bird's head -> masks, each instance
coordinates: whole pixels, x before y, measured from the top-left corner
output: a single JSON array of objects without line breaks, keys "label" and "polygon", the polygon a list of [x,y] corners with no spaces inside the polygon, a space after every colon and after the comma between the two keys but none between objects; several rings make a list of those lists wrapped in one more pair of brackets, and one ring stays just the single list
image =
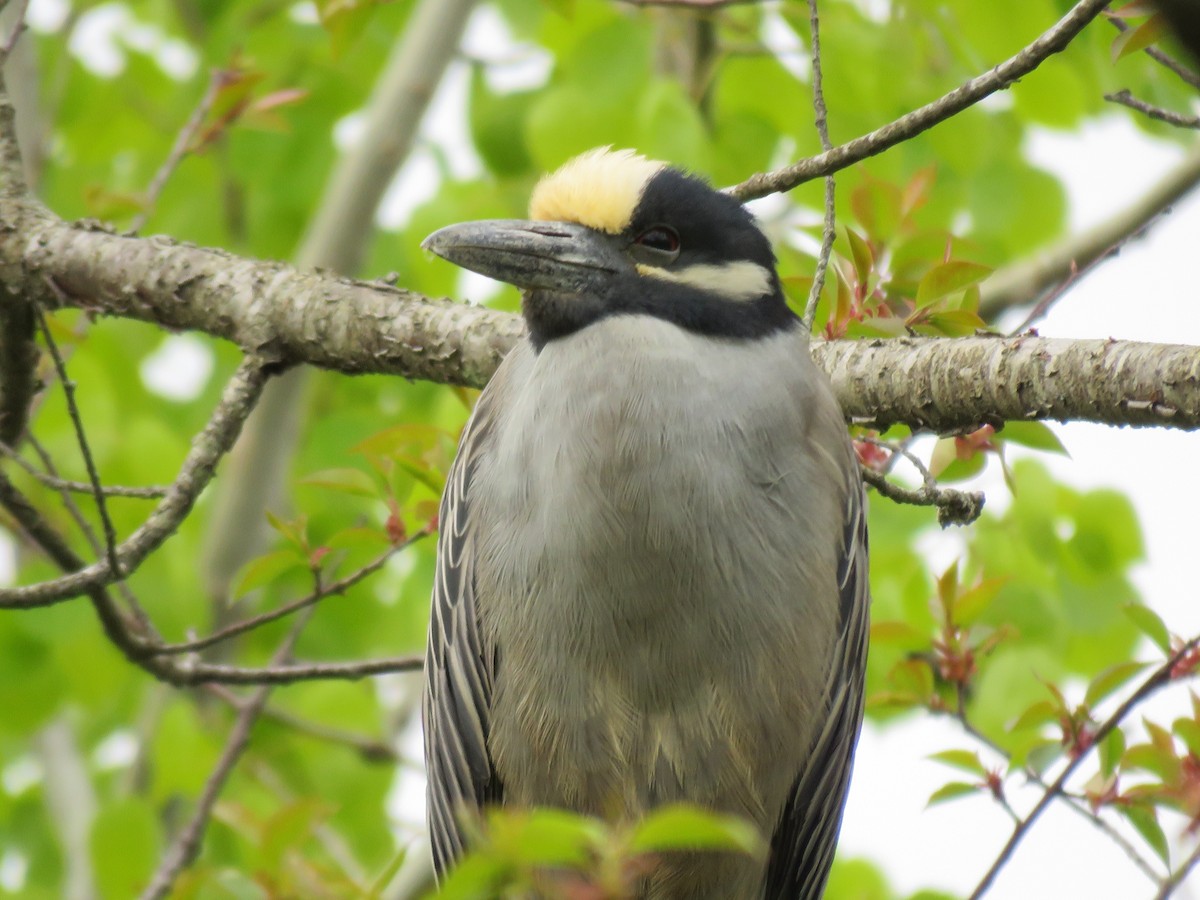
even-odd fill
[{"label": "bird's head", "polygon": [[629,151],[602,148],[582,154],[541,180],[532,194],[529,220],[489,220],[451,225],[430,235],[421,246],[456,264],[523,289],[523,310],[532,341],[538,348],[609,316],[649,314],[695,332],[730,338],[754,338],[794,326],[797,320],[785,303],[769,242],[739,201],[714,189],[701,179]]}]

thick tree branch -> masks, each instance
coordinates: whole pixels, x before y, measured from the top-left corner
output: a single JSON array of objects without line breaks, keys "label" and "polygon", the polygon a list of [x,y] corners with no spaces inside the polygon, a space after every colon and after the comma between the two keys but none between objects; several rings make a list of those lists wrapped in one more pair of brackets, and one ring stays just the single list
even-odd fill
[{"label": "thick tree branch", "polygon": [[743,201],[790,190],[815,178],[833,173],[884,151],[963,111],[996,91],[1004,89],[1031,72],[1052,55],[1063,50],[1078,33],[1108,5],[1109,0],[1082,0],[1056,24],[1020,52],[987,72],[972,79],[937,100],[915,110],[888,124],[830,150],[775,171],[757,174],[730,188],[729,192]]},{"label": "thick tree branch", "polygon": [[1092,421],[1116,425],[1166,425],[1188,429],[1200,427],[1200,351],[1196,347],[1109,340],[1072,341],[1024,335],[1015,337],[919,338],[867,341],[835,341],[814,345],[813,356],[830,377],[848,420],[881,429],[900,422],[942,433],[1012,420],[1043,419]]},{"label": "thick tree branch", "polygon": [[29,201],[0,205],[0,282],[7,290],[0,303],[27,291],[47,309],[60,304],[42,278],[50,276],[71,305],[99,313],[137,319],[175,330],[195,330],[226,339],[265,360],[281,363],[306,363],[348,373],[388,372],[446,383],[483,385],[523,330],[519,318],[476,307],[425,298],[390,286],[301,271],[279,263],[262,263],[161,238],[130,238],[62,222]]},{"label": "thick tree branch", "polygon": [[[424,297],[387,286],[298,271],[278,263],[257,262],[161,239],[134,239],[69,225],[23,203],[23,213],[15,223],[7,206],[0,206],[0,281],[11,290],[41,292],[36,299],[50,305],[59,302],[42,279],[49,274],[71,304],[98,312],[156,323],[167,328],[197,330],[235,342],[245,350],[282,363],[306,363],[347,373],[387,373],[438,382],[481,386],[523,331],[518,316]],[[1192,347],[1113,341],[1074,342],[1025,336],[1013,338],[917,338],[883,341],[842,341],[814,345],[814,357],[831,377],[843,408],[851,421],[884,425],[898,422],[944,431],[1009,420],[1036,418],[1189,428],[1200,427],[1200,351]]]}]

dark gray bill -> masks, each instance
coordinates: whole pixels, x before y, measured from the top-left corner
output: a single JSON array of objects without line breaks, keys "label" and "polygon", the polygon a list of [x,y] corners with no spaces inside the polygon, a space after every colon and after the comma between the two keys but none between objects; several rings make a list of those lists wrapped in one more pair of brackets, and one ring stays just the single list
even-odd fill
[{"label": "dark gray bill", "polygon": [[521,288],[571,292],[585,291],[619,272],[632,269],[632,262],[620,251],[617,239],[575,223],[510,220],[483,220],[452,225],[434,232],[423,241],[422,247],[460,266]]}]

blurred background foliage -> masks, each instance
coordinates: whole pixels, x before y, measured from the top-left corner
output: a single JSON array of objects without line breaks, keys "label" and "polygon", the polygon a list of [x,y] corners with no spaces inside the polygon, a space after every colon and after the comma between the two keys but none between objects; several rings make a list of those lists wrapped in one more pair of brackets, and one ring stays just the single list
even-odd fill
[{"label": "blurred background foliage", "polygon": [[[143,229],[253,257],[288,259],[296,251],[340,149],[350,142],[388,51],[406,28],[414,2],[157,0],[123,3],[34,0],[25,42],[36,62],[36,81],[9,86],[33,103],[45,154],[36,172],[36,192],[63,218],[99,219],[121,229],[147,211]],[[517,308],[516,291],[486,289],[418,250],[421,238],[444,223],[519,215],[539,173],[596,144],[626,146],[685,165],[723,185],[821,150],[812,121],[805,3],[737,4],[708,17],[599,0],[501,0],[479,4],[466,47],[425,121],[416,149],[429,166],[383,207],[361,272],[418,292]],[[1016,765],[1047,766],[1071,751],[1049,684],[1086,683],[1135,654],[1141,632],[1163,628],[1141,613],[1128,570],[1143,554],[1138,522],[1119,492],[1070,490],[1029,459],[1010,467],[1011,504],[966,530],[963,556],[949,572],[930,571],[918,539],[935,525],[932,512],[875,499],[871,511],[875,631],[869,675],[870,715],[881,721],[928,711],[963,715]],[[1187,89],[1138,52],[1114,60],[1114,31],[1101,21],[1007,92],[837,176],[838,244],[817,327],[829,334],[969,333],[976,325],[979,280],[1065,236],[1064,189],[1025,154],[1031,128],[1076,129],[1109,107],[1101,95],[1121,88],[1163,106],[1187,108]],[[105,639],[89,606],[80,601],[0,617],[0,894],[32,898],[67,895],[69,831],[51,793],[66,771],[80,776],[71,814],[87,827],[86,864],[99,897],[129,897],[143,887],[207,777],[233,719],[228,694],[168,689],[126,662]],[[413,782],[415,678],[396,676],[369,682],[302,683],[278,689],[216,811],[199,863],[177,885],[177,897],[374,897],[420,825],[401,782]],[[130,583],[165,636],[173,641],[307,594],[315,565],[328,580],[356,570],[402,535],[427,528],[471,394],[392,378],[321,375],[309,385],[286,500],[274,509],[274,544],[242,570],[231,606],[210,596],[200,564],[214,504],[211,495]],[[967,0],[823,1],[824,90],[836,145],[935,98],[1019,50],[1069,8],[1067,0],[1028,0],[1018,5]],[[52,322],[68,361],[99,470],[110,484],[166,484],[213,406],[238,352],[217,342],[167,335],[152,326],[62,312]],[[419,541],[344,595],[324,600],[296,650],[301,659],[346,660],[421,652],[432,576],[433,540]],[[817,181],[755,206],[780,251],[782,273],[801,306],[811,277],[823,186]],[[949,443],[941,477],[960,480],[1002,460],[1008,440],[1061,453],[1053,434],[1038,428]],[[32,431],[66,478],[86,478],[61,391],[50,389],[36,408]],[[223,77],[202,129],[151,211],[144,192],[216,71]],[[865,860],[838,863],[828,897],[892,897],[884,875]],[[243,636],[213,657],[246,665],[265,662],[288,625],[278,622]],[[16,581],[30,584],[56,573],[9,531]],[[140,524],[146,501],[120,498],[109,503],[121,535]],[[21,478],[62,530],[77,533],[51,491]],[[1172,140],[1172,130],[1133,114],[1135,125]],[[161,374],[188,371],[181,389]]]}]

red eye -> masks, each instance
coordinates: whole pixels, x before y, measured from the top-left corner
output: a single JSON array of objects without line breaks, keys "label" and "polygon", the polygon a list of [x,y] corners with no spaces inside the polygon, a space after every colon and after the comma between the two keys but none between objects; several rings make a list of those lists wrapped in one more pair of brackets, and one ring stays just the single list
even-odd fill
[{"label": "red eye", "polygon": [[676,253],[680,247],[680,240],[676,231],[670,227],[661,225],[648,229],[635,239],[635,243],[654,251],[671,254]]}]

